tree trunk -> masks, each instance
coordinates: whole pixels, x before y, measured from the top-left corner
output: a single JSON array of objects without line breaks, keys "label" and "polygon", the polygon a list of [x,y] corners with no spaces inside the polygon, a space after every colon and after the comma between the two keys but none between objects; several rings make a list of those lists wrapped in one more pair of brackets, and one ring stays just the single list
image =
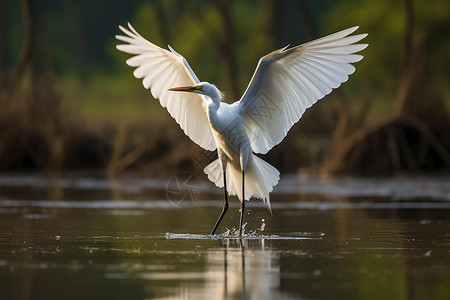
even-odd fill
[{"label": "tree trunk", "polygon": [[240,93],[237,78],[238,78],[237,74],[236,59],[234,49],[234,34],[232,16],[231,7],[232,9],[232,1],[228,0],[220,0],[219,5],[220,11],[222,12],[222,16],[224,24],[224,28],[225,32],[219,39],[219,46],[221,55],[227,69],[228,79],[231,89],[233,99],[238,99]]},{"label": "tree trunk", "polygon": [[84,8],[84,1],[68,1],[70,22],[70,34],[69,32],[71,47],[71,54],[73,58],[73,62],[75,63],[75,70],[78,74],[78,78],[79,78],[86,83],[88,79],[88,61],[86,45],[86,41],[85,24],[83,16],[86,12]]},{"label": "tree trunk", "polygon": [[165,14],[164,7],[161,2],[160,0],[157,0],[153,2],[154,4],[158,20],[158,24],[159,34],[165,46],[170,44],[171,40],[171,36],[166,15]]},{"label": "tree trunk", "polygon": [[297,0],[297,4],[301,18],[301,20],[307,40],[312,40],[316,38],[316,31],[312,16],[308,7],[307,1],[305,0]]},{"label": "tree trunk", "polygon": [[33,32],[34,22],[32,12],[32,5],[31,0],[21,0],[20,2],[21,4],[22,16],[24,31],[24,37],[17,63],[11,77],[10,90],[14,90],[18,84],[25,71],[28,62],[30,57],[32,46],[34,40],[33,36]]},{"label": "tree trunk", "polygon": [[9,48],[8,50],[9,43],[8,32],[7,11],[6,13],[7,5],[6,0],[0,0],[0,88],[1,92],[0,97],[0,103],[3,98],[3,94],[6,89],[8,85],[9,78],[8,74],[10,66],[9,63]]}]

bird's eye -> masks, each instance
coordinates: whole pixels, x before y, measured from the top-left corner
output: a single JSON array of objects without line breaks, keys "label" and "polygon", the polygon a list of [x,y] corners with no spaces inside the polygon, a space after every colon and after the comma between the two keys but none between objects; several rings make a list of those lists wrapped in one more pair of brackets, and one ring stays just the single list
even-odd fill
[{"label": "bird's eye", "polygon": [[199,84],[194,86],[197,90],[203,90],[204,88],[204,86]]}]

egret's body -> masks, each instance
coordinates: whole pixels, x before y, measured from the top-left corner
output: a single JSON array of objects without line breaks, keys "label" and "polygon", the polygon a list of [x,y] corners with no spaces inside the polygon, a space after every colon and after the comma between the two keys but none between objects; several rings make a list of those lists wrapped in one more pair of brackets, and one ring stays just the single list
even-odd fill
[{"label": "egret's body", "polygon": [[217,150],[218,158],[204,169],[209,179],[219,187],[223,187],[225,193],[223,210],[211,233],[214,234],[228,207],[228,195],[237,195],[241,203],[241,211],[239,232],[241,236],[245,201],[253,197],[263,199],[270,207],[269,194],[279,181],[279,171],[253,153],[265,154],[285,137],[288,131],[300,118],[305,110],[348,79],[355,69],[351,64],[362,59],[362,55],[354,54],[365,48],[367,44],[355,44],[367,35],[363,34],[348,36],[358,28],[353,27],[317,40],[289,49],[284,48],[270,53],[261,59],[246,91],[240,100],[232,104],[222,102],[222,93],[212,84],[200,81],[190,67],[186,60],[169,46],[170,51],[161,48],[149,42],[141,36],[129,25],[130,30],[119,27],[128,36],[115,36],[126,44],[116,46],[120,51],[135,55],[126,62],[135,69],[134,76],[143,79],[144,87],[150,89],[154,97],[160,100],[161,105],[167,109],[184,131],[193,141],[206,150]]}]

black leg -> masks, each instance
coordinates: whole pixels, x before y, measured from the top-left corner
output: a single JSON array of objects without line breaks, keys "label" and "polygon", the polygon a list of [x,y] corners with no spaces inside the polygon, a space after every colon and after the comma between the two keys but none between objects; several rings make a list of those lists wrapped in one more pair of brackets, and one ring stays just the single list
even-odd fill
[{"label": "black leg", "polygon": [[210,235],[214,235],[216,230],[225,214],[228,209],[228,199],[226,181],[226,172],[223,172],[224,184],[224,202],[223,209],[215,225],[210,234]]},{"label": "black leg", "polygon": [[242,171],[242,199],[243,197],[241,204],[240,220],[239,233],[239,237],[243,236],[242,235],[242,231],[243,219],[245,207],[245,189],[244,180],[245,176],[244,175],[244,171]]}]

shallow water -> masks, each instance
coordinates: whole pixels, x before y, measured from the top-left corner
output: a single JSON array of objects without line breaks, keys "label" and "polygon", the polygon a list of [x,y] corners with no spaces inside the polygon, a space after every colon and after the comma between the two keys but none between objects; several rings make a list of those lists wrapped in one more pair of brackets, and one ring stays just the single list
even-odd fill
[{"label": "shallow water", "polygon": [[371,179],[343,178],[322,179],[311,177],[284,176],[271,197],[272,215],[262,202],[249,202],[245,217],[246,225],[243,238],[238,239],[236,227],[239,222],[238,202],[232,197],[230,209],[214,237],[208,235],[221,210],[223,194],[208,183],[199,181],[187,173],[170,180],[133,178],[111,181],[99,178],[24,176],[0,176],[0,299],[177,299],[181,298],[204,299],[421,299],[450,299],[450,184],[448,179],[434,178]]}]

